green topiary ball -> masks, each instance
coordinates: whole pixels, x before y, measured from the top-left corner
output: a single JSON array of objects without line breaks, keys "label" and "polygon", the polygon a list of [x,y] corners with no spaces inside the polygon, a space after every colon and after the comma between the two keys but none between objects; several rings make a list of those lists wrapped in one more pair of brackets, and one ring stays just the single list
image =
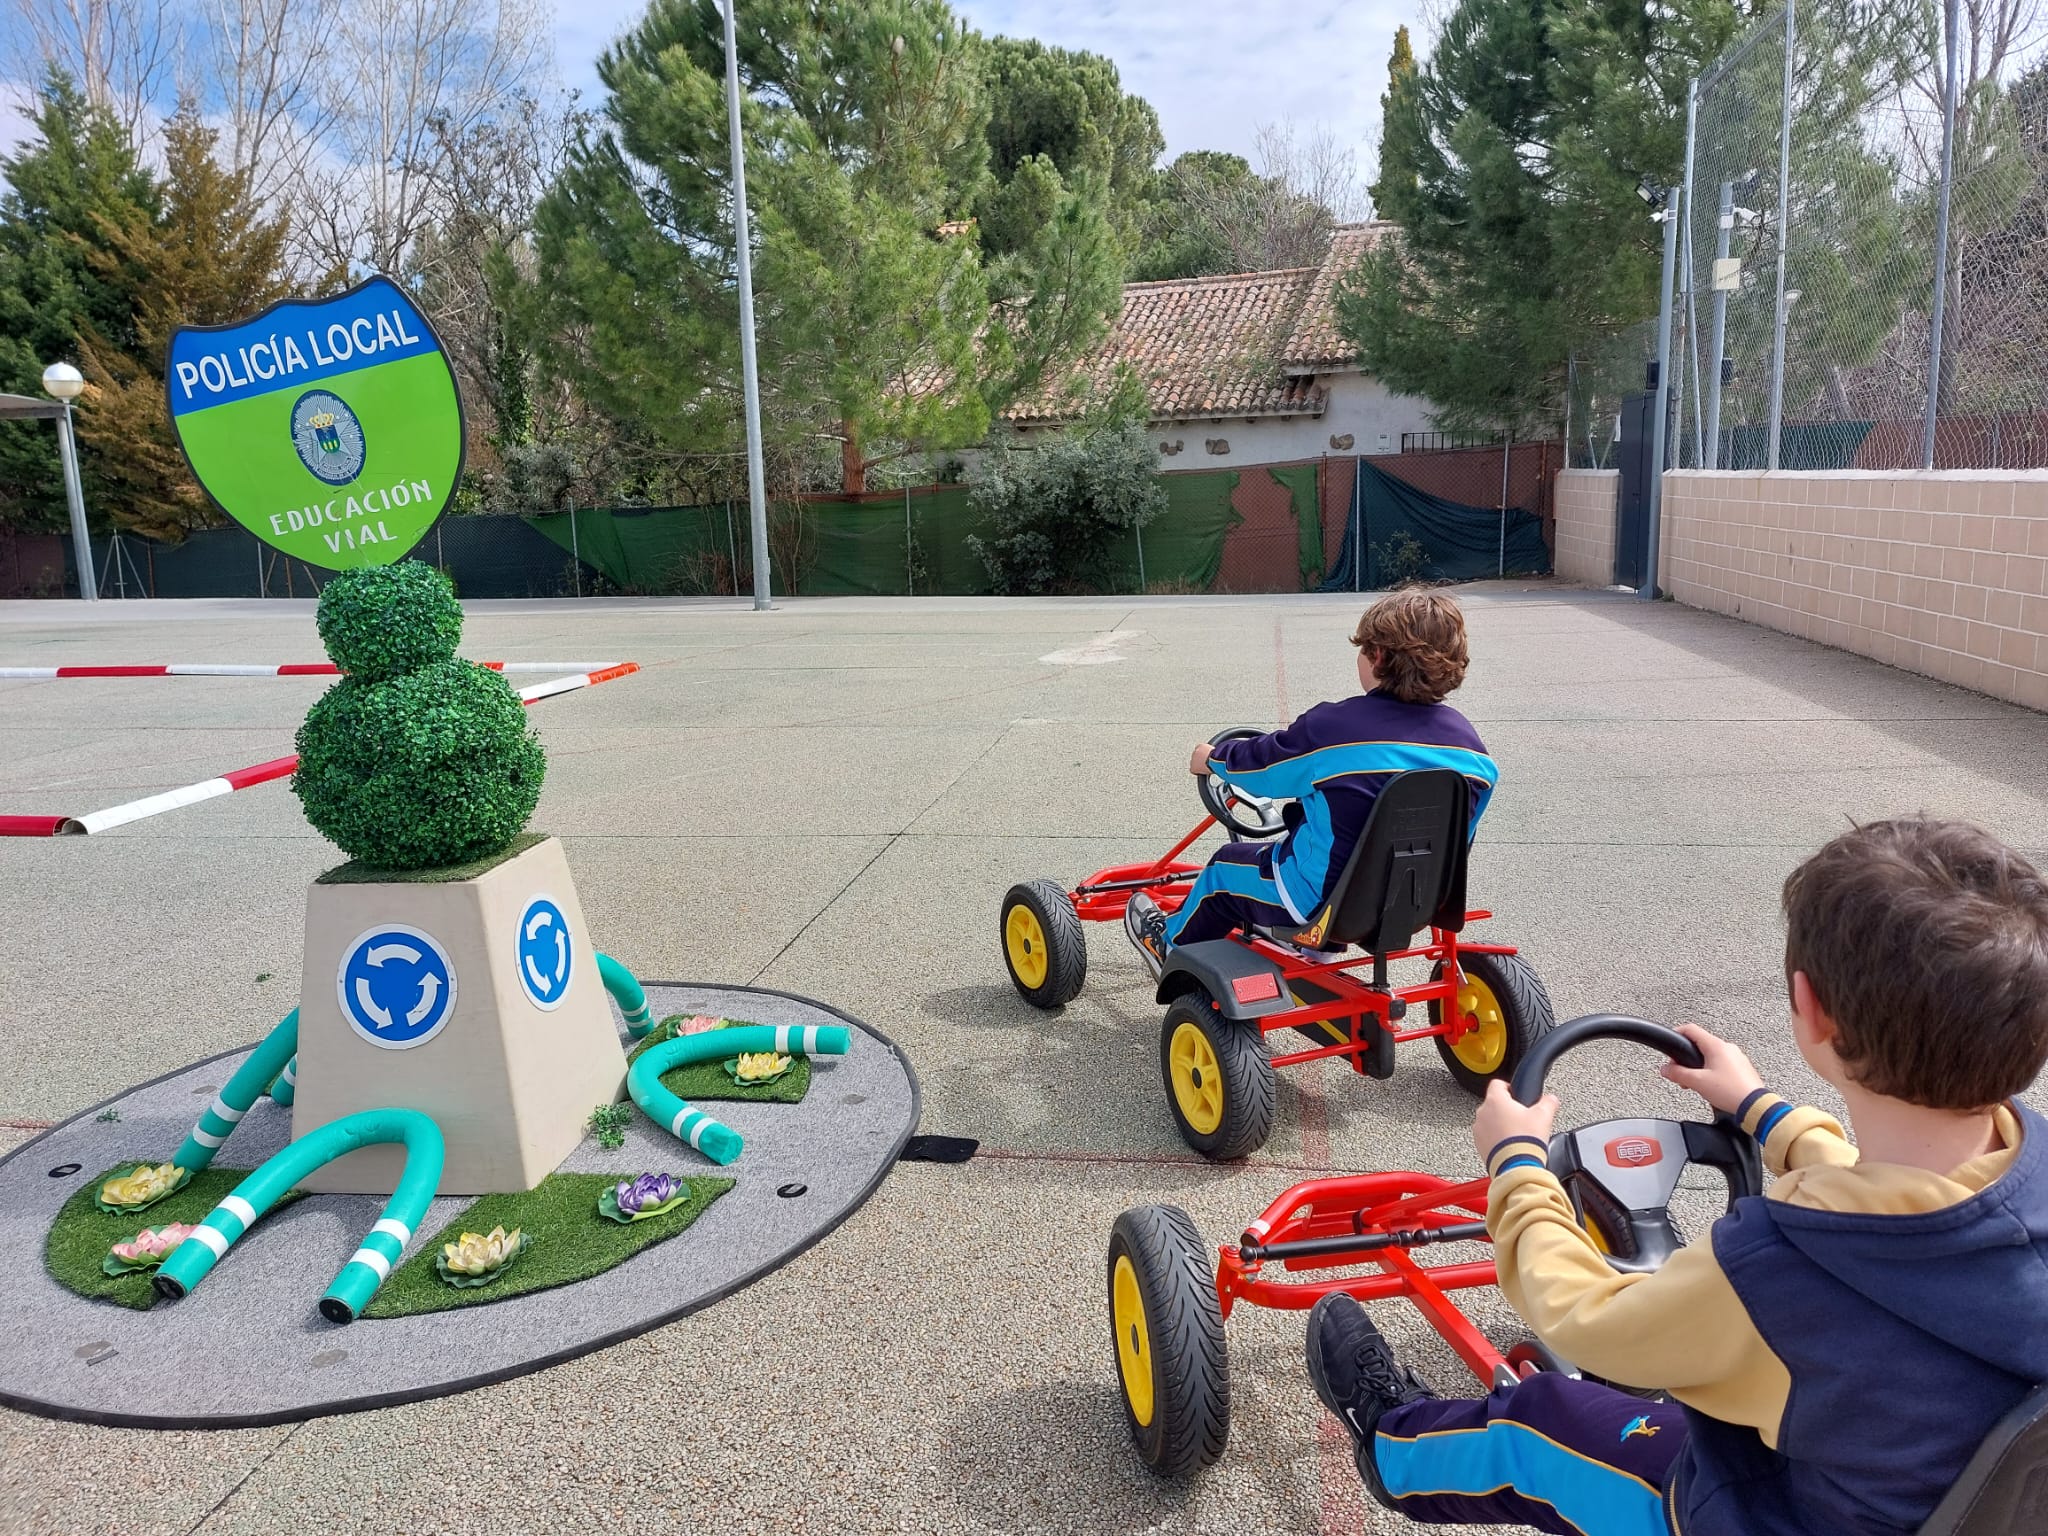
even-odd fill
[{"label": "green topiary ball", "polygon": [[343,677],[314,704],[297,736],[300,761],[292,784],[312,825],[349,855],[382,870],[415,870],[461,864],[499,852],[520,834],[535,807],[545,773],[545,755],[516,694],[500,675],[469,662],[445,659],[385,682]]},{"label": "green topiary ball", "polygon": [[321,592],[315,622],[329,658],[352,677],[368,681],[387,680],[455,657],[464,618],[448,579],[432,567],[409,558],[390,565],[357,568],[336,575]]}]

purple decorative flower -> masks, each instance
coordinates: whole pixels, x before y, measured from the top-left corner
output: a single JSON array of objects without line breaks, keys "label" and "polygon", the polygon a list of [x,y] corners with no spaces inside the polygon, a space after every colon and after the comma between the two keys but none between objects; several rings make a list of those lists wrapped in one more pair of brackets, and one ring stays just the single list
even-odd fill
[{"label": "purple decorative flower", "polygon": [[619,1211],[628,1215],[657,1208],[674,1199],[683,1190],[682,1181],[674,1176],[663,1173],[647,1173],[631,1181],[622,1181],[616,1185],[614,1195]]}]

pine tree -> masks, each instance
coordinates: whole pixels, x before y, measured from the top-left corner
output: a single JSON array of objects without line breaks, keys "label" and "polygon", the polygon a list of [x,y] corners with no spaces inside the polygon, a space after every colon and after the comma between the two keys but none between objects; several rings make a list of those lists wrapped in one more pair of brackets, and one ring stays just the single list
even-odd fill
[{"label": "pine tree", "polygon": [[1405,222],[1414,219],[1421,172],[1430,146],[1420,117],[1416,61],[1407,25],[1398,26],[1388,66],[1389,86],[1381,98],[1382,116],[1379,174],[1370,189],[1376,214],[1379,218]]},{"label": "pine tree", "polygon": [[211,504],[192,477],[170,424],[165,396],[165,367],[172,333],[182,325],[222,325],[256,313],[291,292],[280,268],[287,228],[284,219],[265,219],[250,193],[250,171],[227,172],[213,156],[217,135],[188,103],[164,127],[165,178],[160,216],[136,207],[118,219],[102,215],[103,246],[89,255],[91,270],[111,287],[131,296],[132,331],[125,346],[89,326],[80,340],[89,388],[79,414],[80,433],[106,487],[103,504],[119,528],[171,541],[216,519]]},{"label": "pine tree", "polygon": [[[89,331],[125,346],[134,343],[133,313],[127,286],[96,269],[95,258],[108,253],[108,227],[134,217],[153,218],[159,206],[159,190],[138,163],[127,136],[104,110],[92,106],[69,79],[55,70],[43,82],[33,120],[35,139],[0,163],[8,188],[0,200],[0,390],[41,398],[41,374],[51,362],[79,359],[81,336]],[[0,423],[0,522],[28,531],[59,530],[66,525],[67,513],[55,433],[46,421]],[[97,513],[110,489],[98,455],[82,455],[81,473],[88,512]]]}]

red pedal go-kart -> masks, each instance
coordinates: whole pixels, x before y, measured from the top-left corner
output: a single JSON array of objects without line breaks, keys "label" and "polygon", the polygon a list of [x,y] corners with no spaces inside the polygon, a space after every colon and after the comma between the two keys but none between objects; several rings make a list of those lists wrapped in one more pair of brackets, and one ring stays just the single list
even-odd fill
[{"label": "red pedal go-kart", "polygon": [[[1391,1172],[1333,1177],[1296,1184],[1271,1203],[1214,1262],[1190,1218],[1177,1207],[1154,1205],[1127,1210],[1115,1222],[1108,1251],[1107,1284],[1113,1347],[1128,1428],[1145,1464],[1163,1475],[1183,1478],[1218,1459],[1227,1442],[1230,1393],[1224,1323],[1238,1303],[1302,1311],[1335,1290],[1364,1301],[1409,1299],[1472,1371],[1484,1392],[1542,1370],[1574,1369],[1535,1340],[1524,1340],[1503,1353],[1459,1310],[1450,1292],[1498,1283],[1492,1256],[1426,1266],[1412,1257],[1419,1248],[1486,1241],[1487,1178],[1456,1182],[1416,1172]],[[1641,1273],[1659,1268],[1683,1242],[1668,1210],[1682,1171],[1692,1163],[1714,1167],[1727,1181],[1729,1202],[1763,1190],[1762,1164],[1755,1142],[1723,1114],[1710,1121],[1627,1119],[1590,1124],[1552,1137],[1548,1157],[1589,1234],[1616,1269]],[[1555,1060],[1580,1044],[1613,1038],[1641,1043],[1685,1065],[1700,1065],[1698,1047],[1671,1029],[1641,1019],[1595,1014],[1560,1026],[1533,1047],[1512,1080],[1517,1100],[1534,1103]],[[1374,1271],[1331,1277],[1326,1272],[1363,1266]],[[1281,1279],[1273,1271],[1313,1278]]]},{"label": "red pedal go-kart", "polygon": [[[1155,995],[1167,1007],[1160,1039],[1160,1069],[1178,1128],[1189,1147],[1217,1160],[1242,1157],[1266,1143],[1277,1104],[1275,1068],[1341,1057],[1360,1075],[1391,1077],[1395,1044],[1431,1038],[1456,1082],[1478,1097],[1493,1078],[1508,1078],[1555,1022],[1550,1000],[1537,972],[1510,945],[1461,941],[1464,925],[1492,915],[1464,906],[1470,821],[1468,781],[1448,768],[1391,775],[1325,904],[1301,927],[1261,929],[1173,949]],[[1283,808],[1211,774],[1196,780],[1206,817],[1157,861],[1101,869],[1070,891],[1042,878],[1013,886],[1003,900],[1000,926],[1009,976],[1027,1003],[1057,1009],[1079,993],[1087,971],[1084,922],[1120,922],[1132,894],[1145,891],[1167,912],[1179,910],[1202,866],[1180,858],[1213,825],[1250,840],[1274,837],[1286,829]],[[1392,986],[1388,966],[1397,960],[1427,963],[1427,980]],[[1310,1039],[1307,1048],[1270,1054],[1264,1037],[1291,1028]],[[1211,738],[1214,745],[1263,733],[1242,727]],[[1426,1006],[1427,1023],[1410,1023],[1413,1006]],[[1428,942],[1411,943],[1426,926]]]}]

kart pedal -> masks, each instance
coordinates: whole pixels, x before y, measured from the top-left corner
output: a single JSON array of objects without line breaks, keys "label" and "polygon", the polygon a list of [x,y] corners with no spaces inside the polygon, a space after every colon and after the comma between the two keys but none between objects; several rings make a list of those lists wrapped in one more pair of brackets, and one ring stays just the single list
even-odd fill
[{"label": "kart pedal", "polygon": [[1376,1019],[1368,1020],[1373,1037],[1359,1056],[1360,1070],[1367,1076],[1383,1081],[1392,1078],[1395,1068],[1395,1042],[1390,1028]]}]

